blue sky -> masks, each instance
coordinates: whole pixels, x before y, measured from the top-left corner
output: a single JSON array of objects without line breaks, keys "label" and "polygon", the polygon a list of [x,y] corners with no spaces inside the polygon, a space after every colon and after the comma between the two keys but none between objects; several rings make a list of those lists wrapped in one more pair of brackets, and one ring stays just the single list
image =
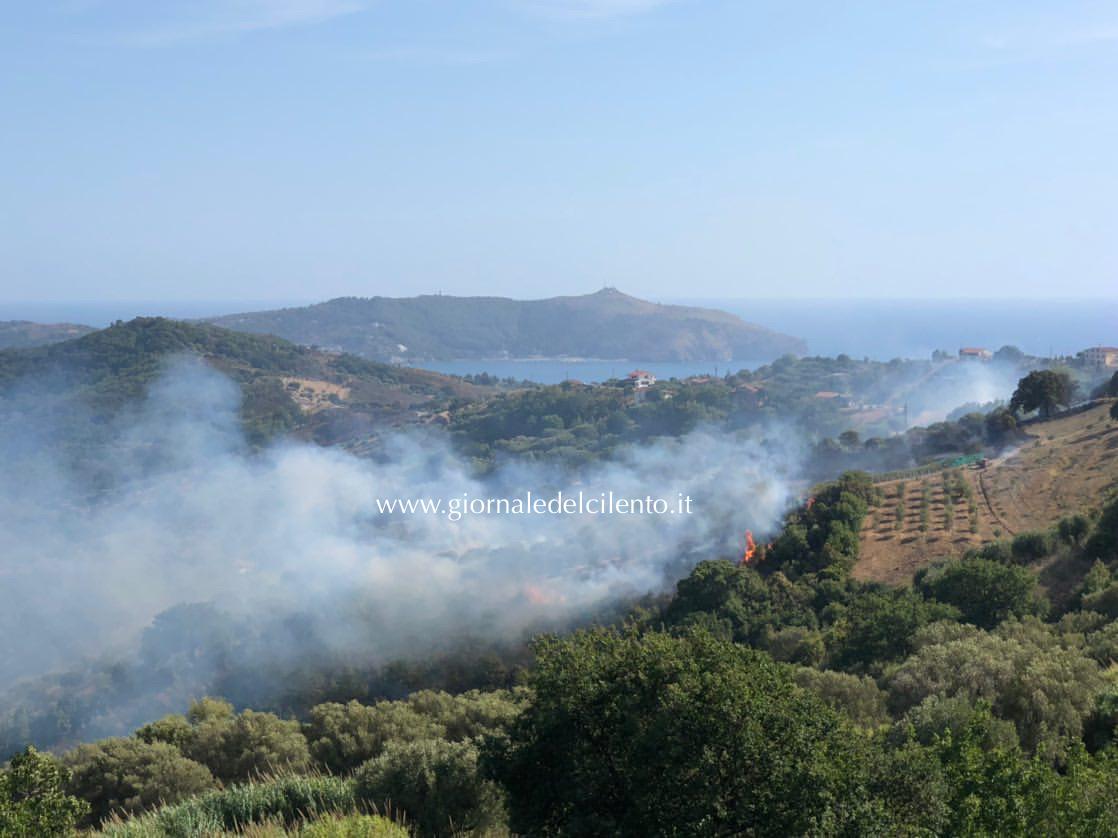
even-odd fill
[{"label": "blue sky", "polygon": [[489,293],[523,297],[588,292],[607,284],[653,298],[835,296],[928,297],[1118,297],[1118,6],[1099,2],[819,2],[723,0],[34,0],[0,7],[0,253],[0,300],[195,299],[312,299],[348,294]]}]

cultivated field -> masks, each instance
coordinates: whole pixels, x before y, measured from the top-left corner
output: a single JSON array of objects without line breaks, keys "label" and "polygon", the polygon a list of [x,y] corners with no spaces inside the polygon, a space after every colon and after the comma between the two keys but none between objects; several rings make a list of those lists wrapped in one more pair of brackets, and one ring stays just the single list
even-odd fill
[{"label": "cultivated field", "polygon": [[1118,424],[1108,418],[1109,404],[1080,414],[1030,426],[1022,445],[988,464],[986,468],[968,467],[882,483],[883,501],[869,513],[861,535],[861,556],[853,572],[857,578],[896,584],[907,584],[915,571],[935,560],[961,554],[968,548],[1029,530],[1046,529],[1064,516],[1099,507],[1109,492],[1118,488]]}]

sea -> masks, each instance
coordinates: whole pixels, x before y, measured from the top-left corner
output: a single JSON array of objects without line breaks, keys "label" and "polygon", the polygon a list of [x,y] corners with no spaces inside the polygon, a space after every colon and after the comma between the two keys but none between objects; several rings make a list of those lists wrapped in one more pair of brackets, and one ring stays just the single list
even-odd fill
[{"label": "sea", "polygon": [[[840,355],[886,361],[896,358],[928,358],[935,349],[954,353],[964,345],[994,349],[1011,344],[1034,356],[1068,356],[1092,345],[1118,345],[1118,297],[1112,299],[1014,300],[982,299],[931,300],[831,299],[786,300],[729,298],[717,299],[663,298],[659,302],[702,306],[731,312],[749,322],[806,339],[810,355]],[[648,370],[659,378],[715,375],[760,366],[762,359],[665,363],[634,359],[470,359],[416,364],[424,368],[457,375],[488,373],[499,377],[553,384],[571,378],[591,383],[624,376],[634,369]],[[22,319],[43,322],[70,322],[102,327],[114,321],[156,315],[185,319],[306,304],[307,300],[218,300],[197,302],[136,301],[71,303],[0,303],[0,320]]]}]

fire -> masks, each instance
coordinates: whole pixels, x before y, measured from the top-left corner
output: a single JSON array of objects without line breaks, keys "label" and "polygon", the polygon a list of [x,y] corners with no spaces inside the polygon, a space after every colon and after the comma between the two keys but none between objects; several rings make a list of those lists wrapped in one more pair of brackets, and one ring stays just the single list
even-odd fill
[{"label": "fire", "polygon": [[748,529],[745,534],[745,549],[738,566],[747,566],[753,559],[757,549],[752,532]]}]

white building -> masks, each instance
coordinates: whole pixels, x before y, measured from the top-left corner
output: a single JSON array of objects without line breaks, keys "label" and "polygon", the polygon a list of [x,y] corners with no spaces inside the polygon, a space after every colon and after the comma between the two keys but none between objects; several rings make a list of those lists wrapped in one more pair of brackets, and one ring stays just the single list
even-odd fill
[{"label": "white building", "polygon": [[1081,351],[1080,355],[1088,366],[1109,368],[1118,367],[1118,347],[1097,346]]}]

